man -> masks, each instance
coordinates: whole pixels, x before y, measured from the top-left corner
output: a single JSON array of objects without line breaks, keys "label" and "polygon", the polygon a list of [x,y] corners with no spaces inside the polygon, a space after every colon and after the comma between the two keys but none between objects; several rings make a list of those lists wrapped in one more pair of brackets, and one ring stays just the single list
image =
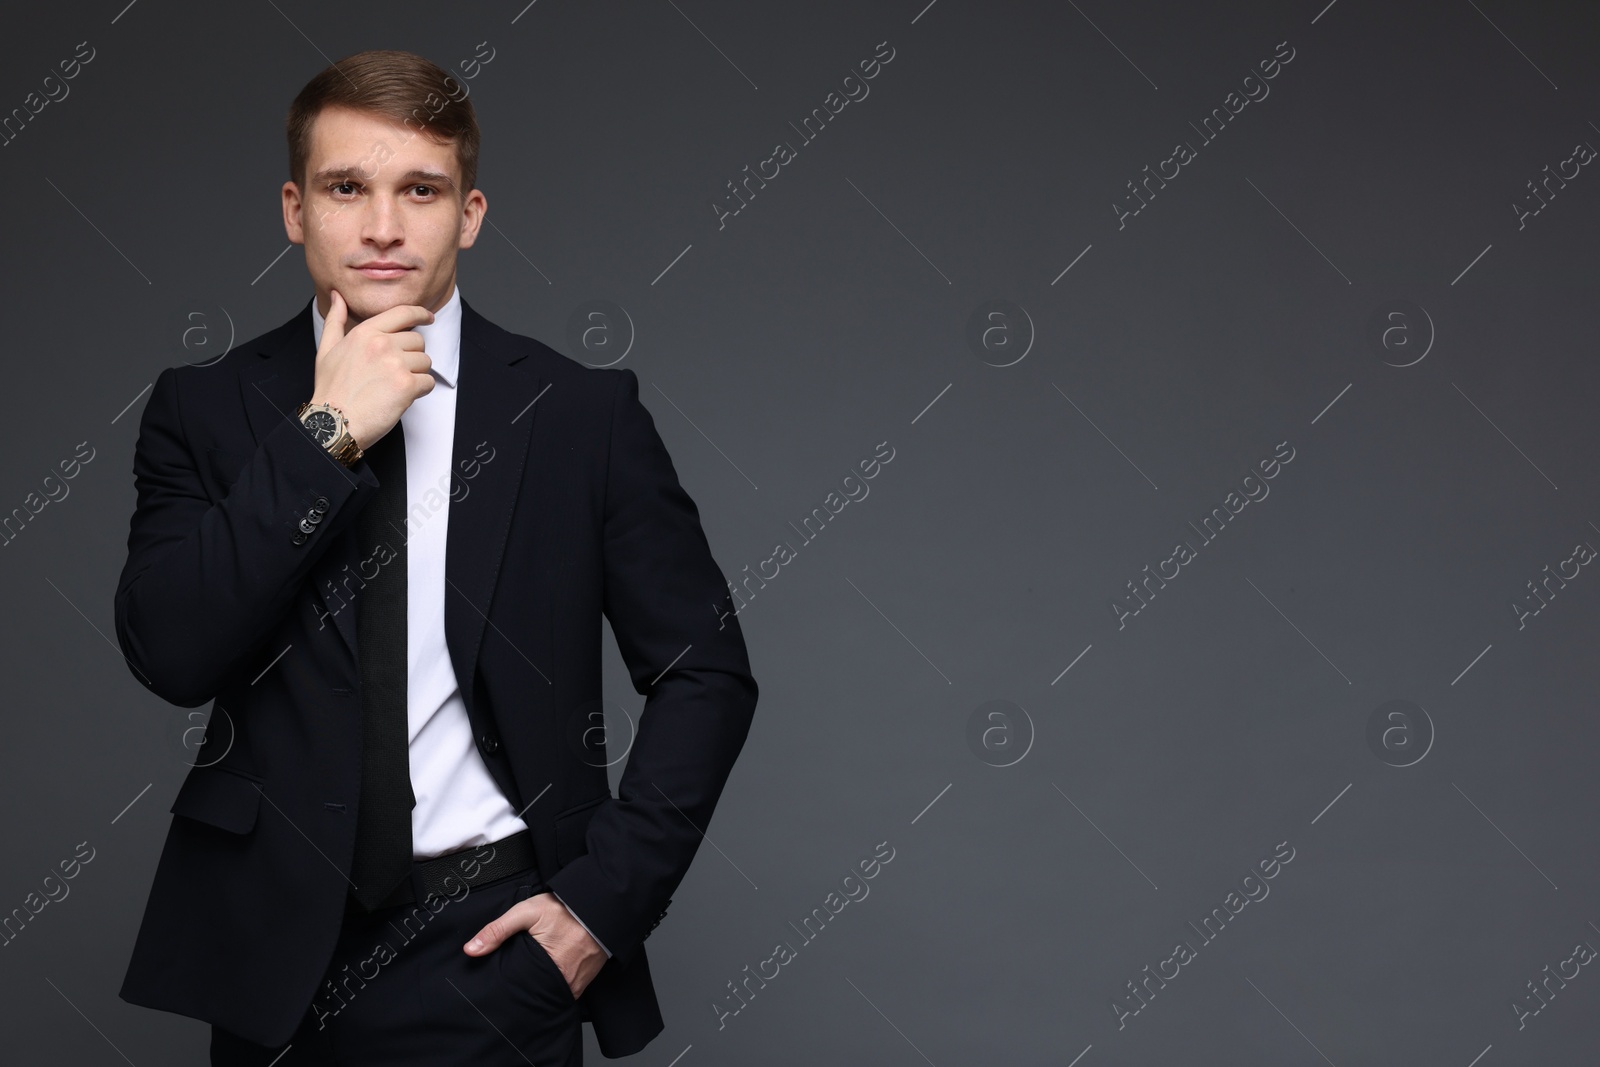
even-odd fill
[{"label": "man", "polygon": [[[488,204],[475,184],[479,134],[465,90],[436,65],[407,52],[360,52],[323,71],[300,92],[288,115],[290,174],[281,198],[288,238],[303,247],[316,298],[294,318],[212,365],[163,369],[142,417],[134,464],[137,504],[114,606],[119,642],[134,674],[154,693],[184,708],[215,701],[202,755],[181,786],[121,997],[212,1023],[212,1064],[580,1064],[584,1018],[607,1058],[636,1053],[663,1028],[643,945],[689,866],[749,728],[758,692],[723,577],[629,370],[591,369],[483,319],[456,292],[456,251],[473,246]],[[634,737],[607,737],[601,713],[601,613],[646,704]],[[629,756],[614,798],[605,767]]]}]

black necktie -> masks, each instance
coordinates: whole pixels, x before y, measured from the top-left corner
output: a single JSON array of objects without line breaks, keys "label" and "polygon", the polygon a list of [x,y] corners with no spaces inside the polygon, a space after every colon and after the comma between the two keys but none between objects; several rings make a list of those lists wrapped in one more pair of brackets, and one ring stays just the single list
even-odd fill
[{"label": "black necktie", "polygon": [[407,696],[407,507],[404,429],[399,422],[364,454],[380,484],[372,499],[357,516],[356,527],[362,559],[372,558],[378,545],[389,546],[374,558],[388,559],[357,593],[357,651],[362,683],[363,748],[356,837],[351,876],[356,897],[368,911],[374,910],[408,873],[412,860],[411,810],[416,806],[409,770]]}]

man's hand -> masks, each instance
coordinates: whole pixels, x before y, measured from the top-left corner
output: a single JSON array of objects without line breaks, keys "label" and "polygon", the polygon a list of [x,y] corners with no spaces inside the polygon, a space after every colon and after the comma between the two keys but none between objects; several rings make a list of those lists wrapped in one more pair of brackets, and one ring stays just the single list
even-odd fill
[{"label": "man's hand", "polygon": [[553,893],[543,892],[521,901],[484,927],[463,948],[469,955],[483,956],[497,950],[508,937],[532,935],[557,964],[576,1000],[607,961],[604,951]]},{"label": "man's hand", "polygon": [[411,327],[434,322],[433,313],[418,305],[398,305],[361,322],[345,333],[349,310],[337,290],[331,292],[329,312],[325,319],[317,356],[312,404],[327,403],[344,412],[358,446],[367,450],[398,423],[402,414],[417,399],[431,391],[436,384],[422,336]]}]

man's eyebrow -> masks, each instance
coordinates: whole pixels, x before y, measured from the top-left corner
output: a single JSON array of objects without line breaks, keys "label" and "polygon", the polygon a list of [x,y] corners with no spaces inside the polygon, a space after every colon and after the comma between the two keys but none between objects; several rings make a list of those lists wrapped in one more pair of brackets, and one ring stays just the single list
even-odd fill
[{"label": "man's eyebrow", "polygon": [[[311,183],[319,185],[340,181],[371,180],[370,168],[346,165],[325,168],[312,175]],[[421,169],[414,169],[400,176],[399,181],[402,185],[418,182],[441,185],[448,187],[454,185],[453,180],[446,173]]]}]

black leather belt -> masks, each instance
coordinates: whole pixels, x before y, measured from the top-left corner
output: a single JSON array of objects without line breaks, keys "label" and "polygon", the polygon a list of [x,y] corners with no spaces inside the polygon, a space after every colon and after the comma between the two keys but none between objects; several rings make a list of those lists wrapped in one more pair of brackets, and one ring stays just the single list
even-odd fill
[{"label": "black leather belt", "polygon": [[[483,845],[472,846],[429,859],[413,861],[410,873],[378,907],[384,908],[442,897],[458,898],[470,887],[504,879],[537,868],[530,830],[524,830],[498,841]],[[347,910],[361,910],[362,906],[351,893],[347,898]]]}]

